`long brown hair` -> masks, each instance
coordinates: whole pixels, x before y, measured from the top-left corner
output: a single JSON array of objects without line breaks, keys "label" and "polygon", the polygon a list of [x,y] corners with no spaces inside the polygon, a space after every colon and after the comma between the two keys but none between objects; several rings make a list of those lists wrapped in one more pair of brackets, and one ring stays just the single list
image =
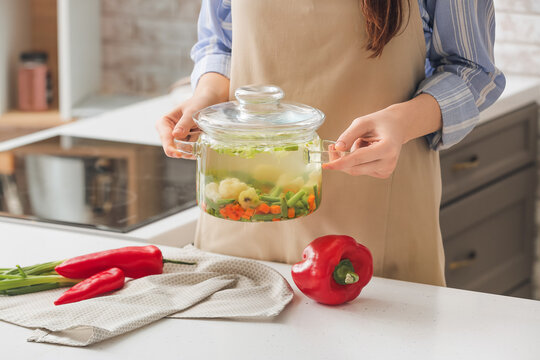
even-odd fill
[{"label": "long brown hair", "polygon": [[361,8],[366,21],[366,26],[367,38],[366,49],[372,52],[371,58],[379,57],[382,53],[384,47],[393,37],[397,35],[403,23],[404,5],[405,1],[410,7],[410,0],[360,0]]}]

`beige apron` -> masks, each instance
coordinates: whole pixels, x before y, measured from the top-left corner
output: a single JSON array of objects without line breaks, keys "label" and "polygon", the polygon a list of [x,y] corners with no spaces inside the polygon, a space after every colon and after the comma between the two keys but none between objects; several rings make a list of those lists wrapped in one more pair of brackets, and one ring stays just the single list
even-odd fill
[{"label": "beige apron", "polygon": [[[318,132],[322,139],[336,140],[355,118],[410,99],[424,75],[425,43],[417,1],[411,1],[410,18],[405,29],[386,46],[380,58],[371,59],[364,47],[366,37],[363,17],[358,0],[325,1],[321,0],[232,0],[233,35],[231,93],[238,87],[249,84],[275,84],[285,90],[285,100],[304,103],[320,109],[327,115],[326,121]],[[424,139],[419,138],[404,145],[396,168],[391,178],[382,180],[364,176],[355,177],[339,172],[324,170],[321,207],[311,215],[299,220],[267,223],[237,223],[202,214],[197,227],[196,246],[204,250],[264,260],[292,263],[300,261],[303,248],[316,237],[329,234],[347,234],[366,245],[373,252],[375,275],[436,285],[444,285],[444,255],[439,226],[439,212],[441,185],[438,153],[429,150]]]}]

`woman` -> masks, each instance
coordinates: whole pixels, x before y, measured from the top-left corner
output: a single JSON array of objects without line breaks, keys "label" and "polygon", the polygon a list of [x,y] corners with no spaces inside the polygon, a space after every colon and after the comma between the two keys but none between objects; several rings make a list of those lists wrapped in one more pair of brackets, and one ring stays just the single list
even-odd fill
[{"label": "woman", "polygon": [[311,0],[232,0],[203,0],[199,24],[199,40],[191,52],[196,64],[192,76],[195,95],[157,123],[166,155],[180,157],[174,148],[173,137],[182,139],[193,126],[192,113],[204,107],[228,100],[237,87],[254,83],[279,85],[285,92],[287,100],[308,104],[322,110],[328,119],[318,132],[323,139],[337,139],[337,149],[355,152],[325,166],[324,179],[324,196],[320,209],[308,217],[288,222],[251,224],[225,221],[202,213],[198,226],[196,245],[204,250],[268,260],[292,263],[300,259],[302,249],[314,238],[327,234],[348,234],[369,247],[373,254],[375,275],[444,286],[444,255],[438,220],[441,190],[438,150],[459,142],[476,124],[479,112],[497,99],[504,87],[504,76],[493,65],[494,18],[492,1],[488,0],[467,1],[463,0],[347,0],[333,1]]}]

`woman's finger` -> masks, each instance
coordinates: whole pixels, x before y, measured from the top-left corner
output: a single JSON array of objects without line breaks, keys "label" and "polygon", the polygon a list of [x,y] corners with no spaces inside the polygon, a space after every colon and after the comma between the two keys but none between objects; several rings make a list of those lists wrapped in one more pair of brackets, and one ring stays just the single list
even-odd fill
[{"label": "woman's finger", "polygon": [[341,134],[336,142],[336,150],[341,151],[346,151],[350,149],[357,139],[370,137],[370,135],[373,130],[373,126],[372,121],[365,117],[361,117],[354,120],[350,126]]},{"label": "woman's finger", "polygon": [[358,165],[375,161],[385,157],[385,155],[390,151],[385,147],[383,142],[375,142],[368,146],[356,148],[353,152],[338,159],[323,165],[324,169],[337,170],[344,170]]},{"label": "woman's finger", "polygon": [[185,109],[175,126],[172,132],[173,136],[178,139],[183,139],[188,134],[191,129],[195,127],[195,123],[192,118],[194,111],[189,109]]},{"label": "woman's finger", "polygon": [[156,124],[156,128],[162,144],[165,154],[170,157],[179,157],[179,156],[174,145],[174,139],[173,141],[172,131],[175,125],[174,121],[166,115],[162,118],[158,120]]}]

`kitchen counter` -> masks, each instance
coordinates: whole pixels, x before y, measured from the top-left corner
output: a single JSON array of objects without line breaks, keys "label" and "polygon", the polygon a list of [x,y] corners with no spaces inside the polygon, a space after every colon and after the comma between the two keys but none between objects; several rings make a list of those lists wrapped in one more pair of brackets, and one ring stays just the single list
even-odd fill
[{"label": "kitchen counter", "polygon": [[[540,302],[378,278],[374,278],[355,301],[337,308],[317,304],[298,291],[290,277],[290,265],[267,263],[281,273],[289,282],[296,293],[292,302],[278,317],[270,321],[193,320],[164,319],[135,331],[86,348],[78,348],[26,342],[31,330],[0,321],[1,354],[19,359],[117,359],[121,358],[142,359],[154,358],[171,359],[177,358],[194,359],[351,359],[355,358],[376,359],[540,359],[540,349],[537,344],[540,327]],[[59,230],[5,223],[0,223],[1,242],[0,265],[7,266],[18,264],[26,265],[69,257],[85,253],[135,244],[136,242]]]},{"label": "kitchen counter", "polygon": [[[186,85],[169,95],[159,97],[112,111],[90,118],[83,119],[69,124],[0,143],[0,151],[8,150],[12,148],[57,135],[66,135],[116,141],[121,141],[153,145],[161,145],[154,127],[156,120],[191,95],[191,89]],[[85,233],[94,233],[134,240],[140,240],[165,245],[182,246],[192,241],[199,212],[198,208],[192,208],[125,234],[108,234],[101,231],[78,228],[71,229]],[[481,113],[480,123],[483,123],[535,101],[540,103],[540,78],[510,76],[507,80],[507,86],[502,96],[492,107]],[[51,227],[51,225],[40,223],[31,223],[43,227]],[[0,221],[21,222],[16,220],[0,218]],[[59,224],[53,228],[63,228]]]}]

